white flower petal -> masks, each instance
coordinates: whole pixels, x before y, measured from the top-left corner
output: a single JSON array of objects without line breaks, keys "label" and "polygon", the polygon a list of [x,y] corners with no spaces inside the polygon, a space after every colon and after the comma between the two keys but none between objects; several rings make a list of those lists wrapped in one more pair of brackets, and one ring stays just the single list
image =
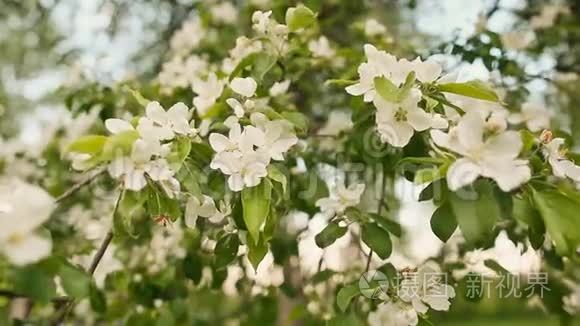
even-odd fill
[{"label": "white flower petal", "polygon": [[387,143],[395,147],[403,147],[407,145],[414,134],[414,130],[408,123],[400,122],[392,121],[394,122],[379,124],[377,128],[380,135],[382,141]]},{"label": "white flower petal", "polygon": [[489,138],[485,144],[484,153],[483,155],[488,156],[499,157],[503,158],[514,159],[518,156],[523,146],[521,138],[518,132],[514,131],[508,131],[495,136]]},{"label": "white flower petal", "polygon": [[108,131],[114,134],[129,130],[134,130],[133,126],[128,122],[124,120],[120,119],[112,118],[111,119],[107,119],[105,122],[105,126]]},{"label": "white flower petal", "polygon": [[146,116],[154,122],[163,125],[167,123],[168,119],[166,111],[163,108],[160,104],[160,103],[156,101],[152,101],[147,105],[146,110]]},{"label": "white flower petal", "polygon": [[251,97],[254,95],[257,88],[257,83],[253,78],[249,77],[244,78],[236,77],[231,81],[230,86],[234,92],[243,96],[247,97]]},{"label": "white flower petal", "polygon": [[50,255],[52,248],[52,244],[51,240],[45,238],[35,234],[27,234],[16,240],[9,241],[2,243],[1,250],[11,263],[19,266],[34,263]]},{"label": "white flower petal", "polygon": [[455,191],[461,188],[474,182],[481,174],[481,168],[471,160],[462,158],[455,161],[449,168],[447,174],[447,180],[448,186],[450,190]]}]

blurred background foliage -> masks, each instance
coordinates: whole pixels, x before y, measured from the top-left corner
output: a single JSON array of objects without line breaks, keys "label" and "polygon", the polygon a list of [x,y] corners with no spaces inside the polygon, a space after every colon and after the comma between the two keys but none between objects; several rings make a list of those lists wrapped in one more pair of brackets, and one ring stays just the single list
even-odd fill
[{"label": "blurred background foliage", "polygon": [[[170,38],[195,13],[199,2],[186,0],[0,0],[0,136],[9,137],[24,133],[39,115],[50,115],[52,110],[64,103],[74,112],[86,111],[96,104],[103,106],[102,118],[111,117],[120,106],[133,107],[135,99],[127,93],[108,86],[129,76],[136,82],[156,76],[165,60]],[[509,54],[502,44],[499,30],[515,28],[537,14],[545,1],[538,0],[516,1],[468,1],[437,0],[379,1],[304,0],[304,4],[317,12],[323,34],[345,46],[358,50],[363,41],[347,30],[353,27],[348,23],[370,14],[386,25],[393,38],[392,43],[383,44],[386,49],[402,56],[447,54],[450,66],[462,61],[472,63],[477,74],[492,75],[499,70],[504,77],[504,86],[517,104],[529,96],[544,97],[557,111],[562,112],[562,125],[568,125],[576,144],[580,144],[580,80],[557,78],[563,74],[580,73],[580,0],[567,0],[571,14],[564,16],[553,26],[537,33],[537,43],[516,56]],[[202,289],[186,301],[175,302],[171,317],[166,310],[159,313],[159,325],[163,325],[164,318],[179,320],[178,312],[195,315],[201,325],[217,325],[232,316],[243,316],[241,322],[247,325],[266,325],[275,323],[278,309],[282,309],[272,293],[249,306],[224,300],[223,296],[208,289]],[[560,320],[532,311],[523,300],[485,299],[477,303],[458,298],[448,313],[435,314],[432,321],[441,325],[558,325]],[[125,272],[107,279],[107,286],[117,289],[125,287],[132,299],[151,307],[154,294],[164,294],[168,299],[179,295],[179,289],[168,279],[151,280],[157,284],[149,288],[139,288]],[[273,0],[271,6],[276,17],[282,17],[286,7],[298,2]],[[474,31],[480,13],[500,29]],[[236,36],[245,32],[224,30],[232,38],[224,46],[212,50],[225,52],[233,46]],[[201,270],[186,270],[187,278],[199,280]],[[296,239],[286,239],[291,245],[279,243],[281,250],[292,250]],[[87,87],[76,87],[86,80],[99,82]],[[141,325],[140,314],[134,317],[129,324]],[[195,262],[204,257],[188,256],[186,261]],[[56,185],[54,189],[66,189],[65,185]],[[250,13],[241,13],[239,17],[250,17]],[[223,315],[215,315],[216,306]],[[328,301],[334,301],[334,296],[329,294]]]}]

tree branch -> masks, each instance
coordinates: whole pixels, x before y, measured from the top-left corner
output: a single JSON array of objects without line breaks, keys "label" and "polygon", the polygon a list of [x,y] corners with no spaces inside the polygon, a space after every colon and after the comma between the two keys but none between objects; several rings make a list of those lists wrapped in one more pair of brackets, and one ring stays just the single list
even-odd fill
[{"label": "tree branch", "polygon": [[102,169],[84,180],[74,185],[62,194],[56,198],[55,203],[59,203],[65,200],[73,195],[86,185],[90,184],[90,183],[105,172],[105,169]]}]

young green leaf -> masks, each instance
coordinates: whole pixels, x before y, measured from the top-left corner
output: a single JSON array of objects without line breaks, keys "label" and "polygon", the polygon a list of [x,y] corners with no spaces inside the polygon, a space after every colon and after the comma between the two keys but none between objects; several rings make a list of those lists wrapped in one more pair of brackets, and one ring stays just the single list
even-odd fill
[{"label": "young green leaf", "polygon": [[103,147],[103,160],[110,160],[114,159],[118,155],[126,155],[130,154],[134,143],[139,137],[139,133],[135,130],[129,130],[121,132],[108,137]]},{"label": "young green leaf", "polygon": [[545,224],[546,229],[550,237],[555,244],[556,252],[560,255],[564,256],[574,254],[580,245],[580,229],[578,226],[580,223],[580,201],[574,198],[556,190],[545,190],[541,191],[533,190],[533,198],[535,205],[540,213]]},{"label": "young green leaf", "polygon": [[274,164],[270,164],[267,169],[268,175],[269,178],[281,184],[283,190],[285,194],[287,190],[287,179],[286,174],[285,174],[281,171],[279,167],[278,167]]},{"label": "young green leaf", "polygon": [[285,119],[292,123],[292,124],[296,130],[299,134],[305,134],[308,130],[308,119],[303,113],[294,111],[285,111],[280,114],[285,118],[283,119]]},{"label": "young green leaf", "polygon": [[80,299],[85,297],[89,295],[90,286],[91,282],[91,277],[84,271],[77,267],[67,263],[64,263],[61,267],[59,273],[62,285],[66,293],[72,297],[76,299]]},{"label": "young green leaf", "polygon": [[243,218],[249,233],[255,244],[258,244],[261,228],[268,216],[270,210],[272,187],[271,182],[267,179],[263,179],[258,186],[243,189],[241,194],[243,210]]},{"label": "young green leaf", "polygon": [[339,226],[338,222],[335,221],[330,223],[319,233],[315,237],[315,242],[319,248],[325,248],[329,246],[334,243],[337,239],[341,238],[347,231],[347,227],[343,227]]},{"label": "young green leaf", "polygon": [[26,296],[35,301],[42,303],[46,303],[56,295],[56,287],[53,278],[55,277],[50,275],[37,266],[32,265],[21,268],[14,272],[14,277],[12,281],[13,286],[16,293]]},{"label": "young green leaf", "polygon": [[378,225],[374,223],[367,223],[362,225],[361,237],[364,243],[370,247],[381,259],[386,259],[391,255],[392,249],[392,245],[389,233]]},{"label": "young green leaf", "polygon": [[397,102],[398,98],[399,90],[397,86],[393,84],[390,80],[384,77],[375,77],[374,82],[375,89],[380,96],[387,101],[392,102]]},{"label": "young green leaf", "polygon": [[247,241],[248,251],[248,258],[252,265],[256,271],[260,263],[268,252],[268,246],[264,239],[261,236],[259,240],[256,244],[252,241]]},{"label": "young green leaf", "polygon": [[501,214],[499,206],[494,195],[491,183],[485,180],[479,180],[473,184],[473,191],[469,191],[462,189],[456,192],[450,192],[449,198],[453,212],[457,220],[459,227],[468,243],[474,246],[479,247],[490,241],[492,236],[492,231],[496,221]]},{"label": "young green leaf", "polygon": [[216,266],[218,268],[224,268],[236,258],[238,251],[239,244],[239,239],[237,234],[230,234],[225,235],[217,241],[216,246],[214,250]]},{"label": "young green leaf", "polygon": [[532,204],[528,196],[522,196],[522,198],[515,197],[513,201],[513,217],[520,222],[524,223],[528,228],[529,239],[532,246],[536,250],[542,247],[544,243],[544,236],[546,229],[540,213]]},{"label": "young green leaf", "polygon": [[107,140],[107,136],[97,135],[87,135],[83,136],[76,140],[67,147],[67,152],[84,153],[93,155],[101,152]]},{"label": "young green leaf", "polygon": [[347,285],[341,288],[337,294],[337,305],[341,311],[345,312],[350,303],[353,299],[354,298],[360,294],[360,291],[358,283],[353,284]]},{"label": "young green leaf", "polygon": [[497,94],[483,82],[478,80],[468,81],[470,82],[460,83],[447,83],[438,85],[438,88],[441,92],[452,93],[465,96],[488,101],[497,102],[499,101]]},{"label": "young green leaf", "polygon": [[297,7],[293,7],[288,9],[286,13],[286,17],[285,20],[288,27],[291,32],[294,32],[303,28],[307,28],[308,27],[316,22],[316,17],[315,13],[304,5],[298,5]]},{"label": "young green leaf", "polygon": [[431,218],[430,224],[433,232],[442,242],[446,242],[451,236],[457,228],[457,221],[452,209],[451,205],[449,203],[445,203],[436,209]]}]

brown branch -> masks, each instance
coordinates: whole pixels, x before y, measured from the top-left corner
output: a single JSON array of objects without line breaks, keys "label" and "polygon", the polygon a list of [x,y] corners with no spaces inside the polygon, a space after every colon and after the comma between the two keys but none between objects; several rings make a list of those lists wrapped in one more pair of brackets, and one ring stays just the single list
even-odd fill
[{"label": "brown branch", "polygon": [[[95,254],[89,267],[87,272],[92,276],[96,270],[113,238],[113,233],[111,229],[106,235],[101,244],[99,248]],[[68,313],[73,307],[75,303],[74,299],[72,299],[65,303],[61,308],[56,311],[56,315],[52,322],[53,325],[60,325],[66,317]],[[112,219],[116,215],[123,193],[122,191],[118,197],[116,201],[114,209],[112,215]]]},{"label": "brown branch", "polygon": [[84,180],[74,185],[62,194],[56,198],[55,203],[59,203],[65,200],[73,195],[86,185],[90,184],[90,183],[105,172],[105,169],[102,169]]}]

